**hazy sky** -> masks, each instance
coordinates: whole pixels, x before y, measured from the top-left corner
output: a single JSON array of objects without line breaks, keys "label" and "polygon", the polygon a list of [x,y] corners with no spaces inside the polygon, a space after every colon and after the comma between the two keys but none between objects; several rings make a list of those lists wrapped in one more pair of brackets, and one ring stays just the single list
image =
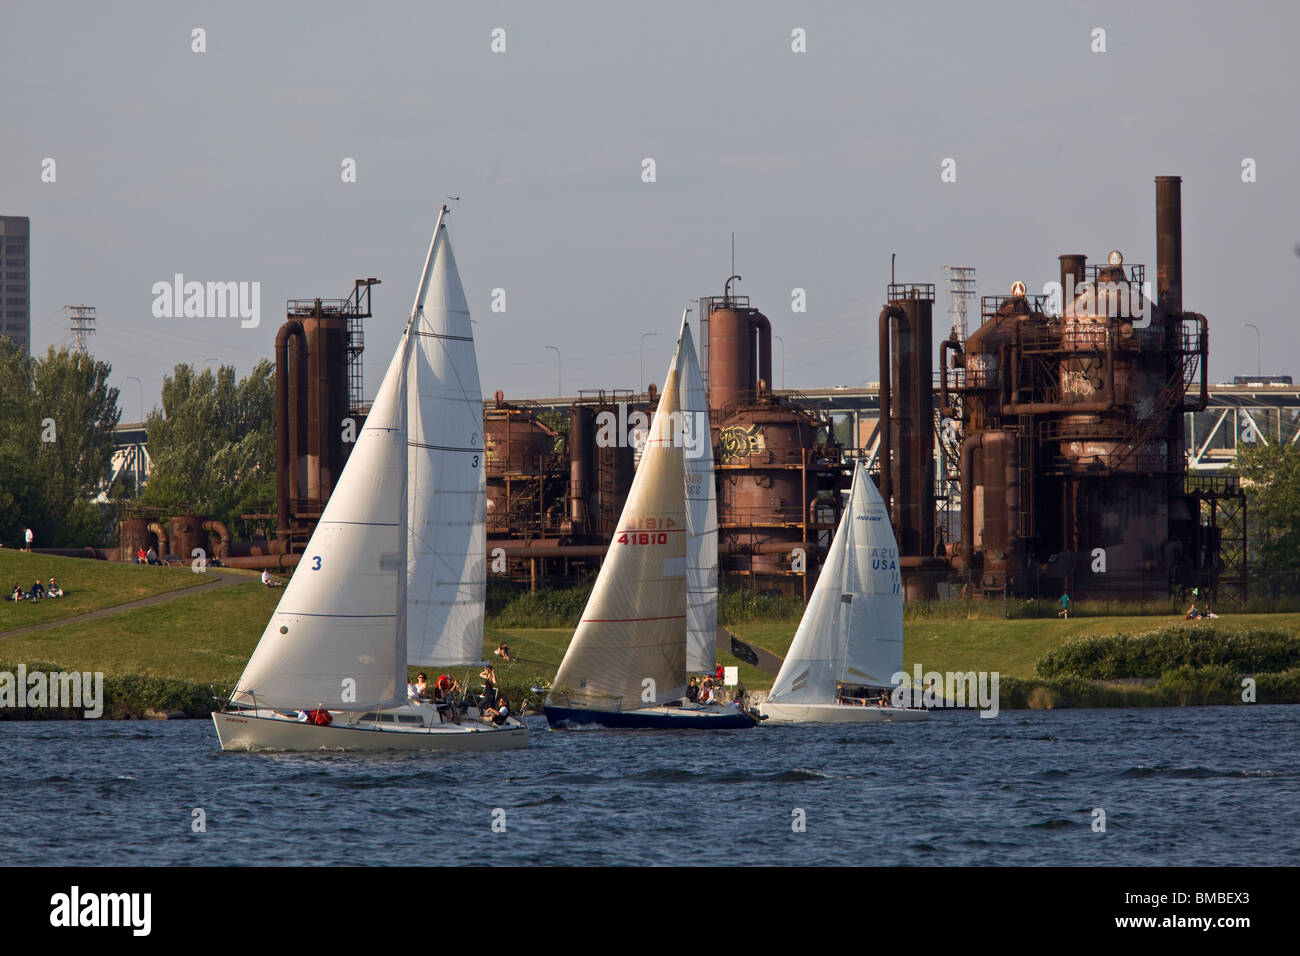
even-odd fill
[{"label": "hazy sky", "polygon": [[[373,394],[409,310],[439,203],[454,194],[451,234],[475,321],[484,394],[553,395],[560,348],[564,389],[639,386],[642,333],[646,380],[661,382],[683,305],[722,292],[734,229],[739,289],[773,320],[775,384],[801,387],[876,381],[875,323],[895,251],[899,281],[944,283],[943,264],[974,265],[981,294],[1004,293],[1017,278],[1036,290],[1057,275],[1057,255],[1082,251],[1095,263],[1116,247],[1154,274],[1154,176],[1182,175],[1186,307],[1209,316],[1212,381],[1256,369],[1255,323],[1262,329],[1264,373],[1300,373],[1300,257],[1298,5],[1290,3],[569,3],[38,3],[6,3],[0,34],[0,213],[32,217],[33,352],[70,340],[61,307],[83,302],[99,309],[93,354],[111,363],[127,420],[138,417],[140,376],[147,410],[176,362],[235,364],[241,375],[272,350],[286,298],[345,297],[355,276],[381,277],[366,335],[366,387]],[[261,282],[261,326],[246,330],[233,318],[154,318],[152,285],[180,273],[188,280]],[[806,289],[807,313],[791,312],[793,288]],[[955,159],[956,182],[940,182],[943,159]],[[506,312],[491,311],[493,288],[506,290]],[[356,160],[356,183],[341,181],[344,158]],[[1243,159],[1255,160],[1257,182],[1242,182]],[[41,182],[44,159],[55,159],[56,182]],[[806,31],[806,53],[792,52],[793,30]],[[192,52],[194,28],[205,30],[206,53]],[[642,182],[643,159],[654,158],[656,182]],[[493,29],[504,29],[505,52],[493,53]],[[1105,53],[1093,52],[1095,28],[1105,29]]]}]

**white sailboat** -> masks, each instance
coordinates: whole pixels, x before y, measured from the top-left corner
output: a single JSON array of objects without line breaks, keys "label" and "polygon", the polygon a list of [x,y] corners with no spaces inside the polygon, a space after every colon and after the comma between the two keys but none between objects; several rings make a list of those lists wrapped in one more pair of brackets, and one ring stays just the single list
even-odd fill
[{"label": "white sailboat", "polygon": [[[528,729],[514,717],[499,725],[472,720],[444,723],[432,701],[407,700],[407,665],[452,666],[477,663],[482,656],[486,538],[481,395],[469,312],[444,223],[445,205],[438,219],[408,323],[357,441],[299,564],[225,709],[212,716],[223,749],[496,750],[528,746]],[[328,712],[328,725],[302,718]]]},{"label": "white sailboat", "polygon": [[[774,723],[795,722],[854,723],[927,720],[928,711],[874,703],[893,688],[892,677],[903,669],[903,601],[897,547],[884,501],[860,460],[855,468],[850,495],[827,558],[788,653],[769,694],[757,709]],[[849,696],[865,691],[866,697]]]},{"label": "white sailboat", "polygon": [[[697,705],[684,701],[688,666],[688,620],[693,606],[708,615],[708,582],[714,582],[713,611],[716,616],[716,516],[713,520],[712,578],[706,548],[687,544],[693,526],[687,512],[687,488],[691,483],[685,453],[688,444],[698,450],[698,421],[683,427],[683,392],[691,377],[685,367],[695,360],[689,325],[683,320],[682,331],[618,526],[588,602],[545,702],[545,713],[552,728],[587,726],[636,729],[745,728],[754,726],[756,720],[736,704]],[[707,538],[708,496],[699,493],[693,499],[702,502],[697,537]],[[703,440],[709,442],[706,415]],[[700,574],[692,575],[692,562]]]}]

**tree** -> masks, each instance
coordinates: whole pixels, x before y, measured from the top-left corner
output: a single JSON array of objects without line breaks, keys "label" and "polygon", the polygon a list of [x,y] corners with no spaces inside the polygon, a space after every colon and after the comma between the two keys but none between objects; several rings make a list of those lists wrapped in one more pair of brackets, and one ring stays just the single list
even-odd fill
[{"label": "tree", "polygon": [[231,525],[242,513],[274,499],[276,486],[275,380],[273,363],[263,360],[243,379],[236,383],[233,366],[222,366],[215,375],[209,369],[197,374],[190,364],[176,365],[173,375],[164,379],[161,409],[153,409],[146,421],[152,465],[150,480],[140,499],[142,504],[157,506],[173,512],[190,511],[218,518]]},{"label": "tree", "polygon": [[1234,467],[1246,496],[1251,525],[1251,544],[1263,568],[1272,571],[1300,571],[1300,448],[1288,445],[1257,444],[1239,446]]},{"label": "tree", "polygon": [[87,354],[50,348],[43,359],[28,359],[9,339],[0,339],[0,538],[13,543],[21,541],[24,527],[33,528],[39,546],[74,546],[103,544],[108,529],[103,515],[89,500],[100,488],[110,464],[114,442],[113,433],[119,419],[118,390],[107,385],[111,367]]}]

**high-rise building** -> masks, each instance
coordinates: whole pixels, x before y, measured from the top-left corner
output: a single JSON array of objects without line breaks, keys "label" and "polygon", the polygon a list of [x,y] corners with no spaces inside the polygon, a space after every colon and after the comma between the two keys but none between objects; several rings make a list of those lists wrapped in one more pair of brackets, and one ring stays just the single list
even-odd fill
[{"label": "high-rise building", "polygon": [[0,216],[0,336],[8,337],[20,346],[25,354],[30,354],[31,339],[30,318],[30,218],[15,216]]}]

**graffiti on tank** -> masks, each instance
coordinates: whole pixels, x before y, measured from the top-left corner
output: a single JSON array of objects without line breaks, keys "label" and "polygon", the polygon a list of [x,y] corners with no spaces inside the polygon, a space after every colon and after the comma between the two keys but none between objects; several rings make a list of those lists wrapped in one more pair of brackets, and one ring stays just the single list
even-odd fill
[{"label": "graffiti on tank", "polygon": [[738,425],[722,428],[719,435],[720,457],[723,462],[735,461],[765,450],[765,440],[760,426],[756,424],[747,427]]}]

